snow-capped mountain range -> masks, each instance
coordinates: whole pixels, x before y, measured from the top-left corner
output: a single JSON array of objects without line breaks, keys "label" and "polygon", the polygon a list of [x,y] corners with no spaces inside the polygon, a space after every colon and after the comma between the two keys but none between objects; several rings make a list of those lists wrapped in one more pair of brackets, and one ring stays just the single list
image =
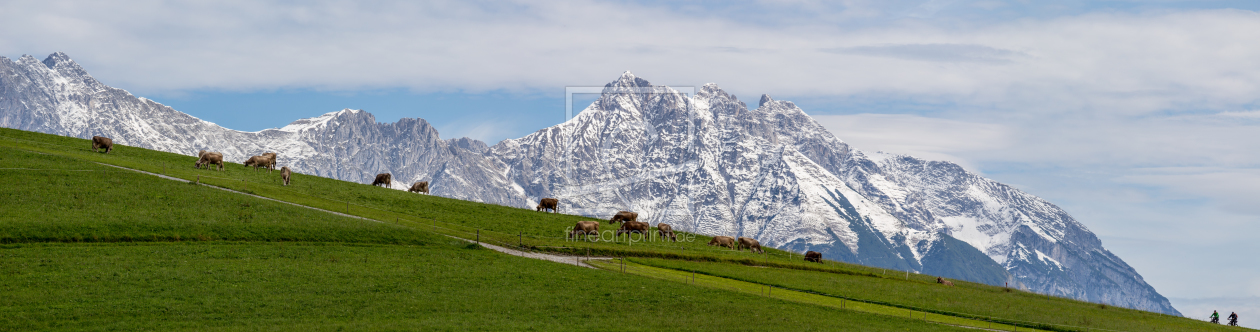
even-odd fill
[{"label": "snow-capped mountain range", "polygon": [[54,53],[42,61],[28,55],[14,60],[0,57],[0,126],[84,138],[96,135],[112,137],[115,143],[191,155],[202,149],[222,152],[227,160],[237,162],[269,150],[280,153],[280,163],[298,172],[358,182],[370,182],[376,173],[392,172],[397,190],[417,181],[430,180],[433,195],[528,208],[544,197],[559,198],[563,212],[605,218],[620,210],[638,211],[642,221],[670,223],[679,229],[708,234],[753,237],[770,246],[797,251],[818,250],[826,258],[1000,285],[1006,283],[1035,292],[1177,315],[1177,311],[1130,266],[1104,248],[1095,235],[1055,204],[967,171],[953,163],[858,151],[834,136],[794,104],[763,95],[755,109],[710,83],[691,96],[663,86],[654,86],[628,72],[606,86],[600,98],[570,120],[517,139],[509,139],[492,146],[467,138],[443,140],[425,120],[405,118],[393,123],[378,123],[367,111],[343,110],[293,122],[282,128],[250,133],[228,129],[98,82],[63,53]]}]

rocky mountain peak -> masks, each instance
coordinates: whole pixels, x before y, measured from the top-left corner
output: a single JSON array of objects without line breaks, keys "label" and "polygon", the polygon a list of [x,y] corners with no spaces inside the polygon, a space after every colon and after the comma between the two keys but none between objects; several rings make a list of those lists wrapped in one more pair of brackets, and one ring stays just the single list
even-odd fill
[{"label": "rocky mountain peak", "polygon": [[[616,80],[605,85],[605,93],[609,92],[609,88],[642,88],[651,87],[651,84],[646,80],[637,77],[629,71],[626,71]],[[619,90],[613,90],[615,94]]]},{"label": "rocky mountain peak", "polygon": [[56,52],[45,58],[42,62],[48,68],[68,78],[80,79],[86,84],[93,84],[97,82],[81,67],[67,55],[61,52]]},{"label": "rocky mountain peak", "polygon": [[[34,64],[39,64],[43,65],[43,63],[35,57],[30,55],[24,54],[15,61],[18,64],[25,66],[30,66]],[[45,65],[43,66],[46,68],[49,66]]]},{"label": "rocky mountain peak", "polygon": [[59,66],[69,65],[73,65],[78,66],[74,62],[69,56],[62,52],[55,52],[46,57],[46,59],[42,61],[47,67],[51,68],[55,68]]}]

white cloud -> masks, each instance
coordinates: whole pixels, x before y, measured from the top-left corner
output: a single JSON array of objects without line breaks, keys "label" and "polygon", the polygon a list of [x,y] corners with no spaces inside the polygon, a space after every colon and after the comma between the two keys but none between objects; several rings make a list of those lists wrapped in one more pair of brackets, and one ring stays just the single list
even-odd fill
[{"label": "white cloud", "polygon": [[[1260,222],[1260,206],[1255,203],[1260,200],[1260,169],[1254,168],[1179,167],[1170,168],[1135,169],[1132,173],[1118,177],[1118,181],[1170,188],[1175,191],[1190,196],[1206,197],[1224,211],[1241,215],[1256,216],[1247,223]],[[1254,236],[1254,234],[1224,234],[1232,236]]]},{"label": "white cloud", "polygon": [[1260,92],[1260,46],[1260,20],[1254,12],[1225,10],[1139,14],[1113,13],[995,23],[961,27],[910,18],[857,29],[837,27],[825,21],[799,21],[789,25],[757,25],[711,17],[698,17],[661,8],[602,2],[528,3],[424,2],[351,2],[277,3],[225,1],[211,3],[133,2],[125,6],[105,3],[42,1],[6,3],[0,15],[0,54],[67,52],[112,84],[150,93],[190,89],[246,89],[292,87],[351,89],[370,87],[407,87],[423,91],[459,89],[474,91],[489,89],[547,90],[569,85],[601,84],[627,68],[656,82],[679,84],[720,83],[745,94],[842,95],[889,92],[945,96],[960,103],[990,105],[1027,112],[1093,111],[1130,114],[1196,107],[1228,107],[1254,101]]},{"label": "white cloud", "polygon": [[508,129],[515,129],[519,121],[501,121],[482,119],[479,121],[457,121],[437,128],[442,135],[444,139],[458,138],[465,137],[480,140],[489,145],[493,145],[504,139],[519,138],[506,135],[507,133],[516,131]]},{"label": "white cloud", "polygon": [[994,48],[982,45],[960,44],[891,44],[887,45],[878,45],[845,47],[829,49],[822,49],[822,51],[843,54],[850,54],[913,60],[940,62],[970,62],[993,63],[1005,63],[1026,55],[1021,52]]},{"label": "white cloud", "polygon": [[969,160],[955,155],[962,152],[988,151],[1011,148],[1014,143],[1014,136],[1009,128],[999,125],[930,118],[910,115],[884,114],[858,114],[856,115],[817,115],[811,116],[838,137],[860,150],[904,154],[926,159],[950,161],[961,164],[972,170],[978,170]]}]

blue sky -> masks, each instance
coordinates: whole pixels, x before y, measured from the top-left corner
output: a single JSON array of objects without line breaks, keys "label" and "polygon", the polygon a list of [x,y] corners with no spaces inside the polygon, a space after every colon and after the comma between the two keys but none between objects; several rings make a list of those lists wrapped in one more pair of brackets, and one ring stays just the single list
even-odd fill
[{"label": "blue sky", "polygon": [[627,70],[658,85],[693,86],[714,82],[753,106],[762,92],[798,104],[842,139],[863,150],[894,152],[949,161],[1057,203],[1099,235],[1105,246],[1130,263],[1183,313],[1201,319],[1213,310],[1237,310],[1245,317],[1260,317],[1260,261],[1251,255],[1260,249],[1260,82],[1260,4],[1254,1],[782,1],[442,2],[286,2],[220,1],[211,3],[129,2],[127,6],[91,2],[11,1],[0,3],[0,56],[65,52],[101,81],[230,128],[255,131],[345,108],[366,109],[383,122],[416,116],[432,122],[446,138],[467,136],[493,143],[562,122],[565,86],[601,86]]}]

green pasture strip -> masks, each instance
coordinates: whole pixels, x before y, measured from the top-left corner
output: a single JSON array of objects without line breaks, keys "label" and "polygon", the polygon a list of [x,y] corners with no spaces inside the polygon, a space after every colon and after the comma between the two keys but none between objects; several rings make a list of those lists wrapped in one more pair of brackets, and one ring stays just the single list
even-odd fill
[{"label": "green pasture strip", "polygon": [[187,184],[56,155],[35,153],[0,146],[0,200],[5,203],[0,212],[0,243],[62,242],[175,241],[200,241],[219,240],[348,242],[421,244],[434,239],[433,235],[404,227],[338,216],[290,205],[227,192],[212,188]]},{"label": "green pasture strip", "polygon": [[908,319],[898,319],[756,296],[747,293],[661,282],[635,275],[615,273],[500,254],[450,238],[421,245],[357,245],[302,243],[232,243],[226,242],[172,243],[24,244],[0,248],[0,293],[6,296],[0,307],[0,331],[65,330],[81,331],[112,330],[521,330],[576,331],[607,330],[653,331],[674,330],[703,331],[960,331],[964,329]]},{"label": "green pasture strip", "polygon": [[1063,298],[1016,291],[1007,291],[1003,288],[956,281],[954,287],[946,287],[933,282],[907,281],[896,278],[875,278],[818,271],[708,262],[641,258],[634,258],[630,261],[655,267],[681,271],[694,271],[703,274],[806,292],[846,298],[879,304],[980,320],[993,320],[1050,330],[1073,331],[1219,331],[1225,327],[1187,318],[1097,304]]},{"label": "green pasture strip", "polygon": [[811,304],[884,316],[968,327],[985,328],[1006,331],[1040,331],[1035,329],[1023,328],[1010,325],[968,319],[884,305],[853,301],[840,298],[766,286],[766,285],[683,271],[654,267],[637,263],[633,260],[627,260],[623,263],[619,260],[590,260],[589,264],[611,271],[618,271],[681,283],[720,289],[795,302]]}]

